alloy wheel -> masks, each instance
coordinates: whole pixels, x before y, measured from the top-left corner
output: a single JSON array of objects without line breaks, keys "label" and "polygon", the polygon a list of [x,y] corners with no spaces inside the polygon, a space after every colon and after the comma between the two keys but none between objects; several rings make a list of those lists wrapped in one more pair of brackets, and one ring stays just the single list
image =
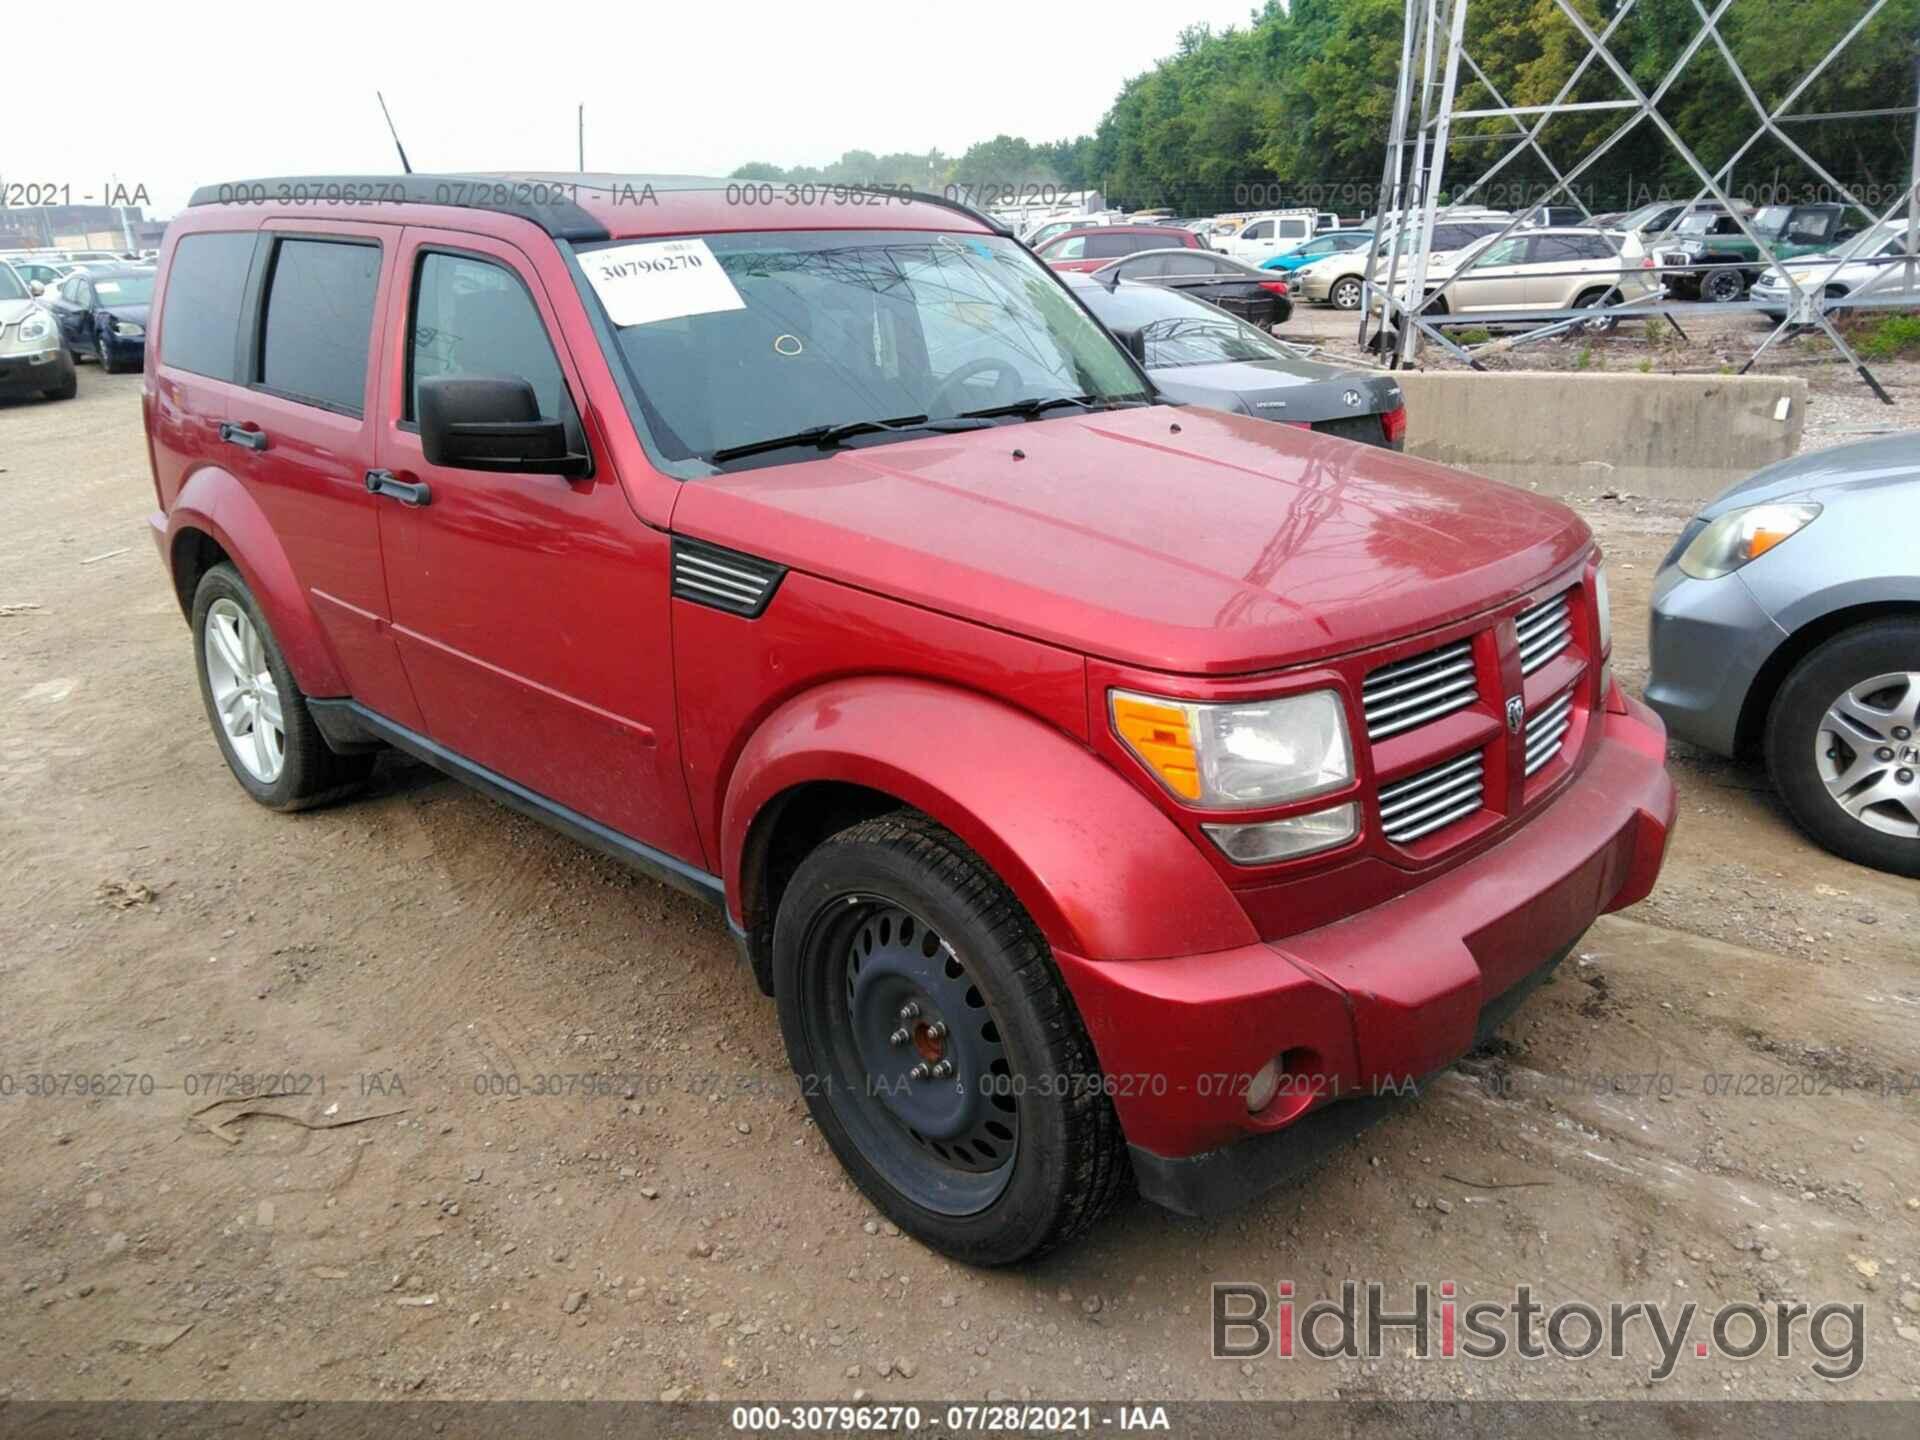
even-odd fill
[{"label": "alloy wheel", "polygon": [[1353,310],[1359,307],[1361,296],[1361,282],[1355,279],[1343,279],[1335,284],[1331,293],[1331,298],[1335,307],[1342,310]]},{"label": "alloy wheel", "polygon": [[1815,765],[1830,797],[1857,822],[1883,833],[1904,838],[1920,838],[1920,672],[1887,672],[1859,682],[1837,697],[1824,713],[1815,733]]},{"label": "alloy wheel", "polygon": [[286,737],[281,698],[266,657],[260,632],[246,612],[230,598],[217,599],[207,612],[203,643],[207,673],[216,713],[231,750],[243,768],[260,784],[271,785],[277,779],[286,761]]}]

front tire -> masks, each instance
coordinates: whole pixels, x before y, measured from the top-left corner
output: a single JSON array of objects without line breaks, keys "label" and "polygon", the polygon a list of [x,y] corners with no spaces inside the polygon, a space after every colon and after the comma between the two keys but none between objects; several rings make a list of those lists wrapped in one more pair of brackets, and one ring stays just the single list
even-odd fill
[{"label": "front tire", "polygon": [[1357,310],[1361,304],[1362,294],[1362,281],[1356,277],[1344,277],[1332,286],[1330,292],[1330,301],[1336,309],[1347,311]]},{"label": "front tire", "polygon": [[272,810],[293,811],[325,803],[357,787],[370,774],[375,758],[372,754],[336,754],[321,736],[276,641],[245,581],[229,563],[210,567],[196,589],[191,626],[203,703],[218,745],[234,777],[254,800]]},{"label": "front tire", "polygon": [[1920,620],[1887,620],[1856,626],[1825,642],[1796,664],[1774,699],[1767,725],[1767,759],[1773,782],[1797,822],[1821,845],[1847,860],[1896,874],[1920,877]]},{"label": "front tire", "polygon": [[783,1034],[812,1116],[852,1179],[886,1215],[926,1244],[967,1264],[1000,1266],[1032,1258],[1085,1232],[1121,1194],[1129,1174],[1121,1132],[1092,1047],[1040,933],[1004,883],[954,835],[922,814],[904,810],[862,822],[828,839],[802,861],[781,898],[774,931],[775,991]]},{"label": "front tire", "polygon": [[115,359],[104,335],[97,332],[95,343],[95,357],[103,372],[109,374],[118,374],[121,368]]},{"label": "front tire", "polygon": [[1744,273],[1736,267],[1725,267],[1707,272],[1700,283],[1701,299],[1713,303],[1733,303],[1742,299],[1747,289]]}]

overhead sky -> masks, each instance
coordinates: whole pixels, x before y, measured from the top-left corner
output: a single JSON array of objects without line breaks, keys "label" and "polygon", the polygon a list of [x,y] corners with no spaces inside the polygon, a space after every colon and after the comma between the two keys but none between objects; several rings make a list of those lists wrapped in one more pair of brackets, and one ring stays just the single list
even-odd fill
[{"label": "overhead sky", "polygon": [[1124,80],[1174,51],[1182,26],[1246,23],[1253,0],[1177,0],[1171,5],[1048,5],[1016,0],[918,5],[906,0],[722,4],[661,0],[622,4],[383,3],[285,4],[192,0],[185,4],[99,5],[42,27],[28,45],[8,45],[9,140],[0,156],[0,181],[70,184],[74,203],[102,202],[109,183],[145,186],[154,216],[171,215],[197,184],[262,175],[393,172],[398,165],[373,93],[383,89],[415,170],[571,169],[575,161],[575,104],[585,102],[588,169],[720,174],[755,158],[783,165],[827,163],[845,150],[959,152],[1002,131],[1040,142],[1090,132]]}]

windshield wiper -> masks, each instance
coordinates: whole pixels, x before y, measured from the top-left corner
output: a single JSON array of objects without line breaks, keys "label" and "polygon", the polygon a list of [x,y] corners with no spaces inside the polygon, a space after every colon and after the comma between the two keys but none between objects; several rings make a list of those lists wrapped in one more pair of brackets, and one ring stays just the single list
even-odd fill
[{"label": "windshield wiper", "polygon": [[1032,419],[1051,409],[1067,406],[1073,406],[1085,411],[1091,411],[1130,407],[1148,403],[1144,399],[1120,398],[1101,398],[1088,395],[1062,395],[1049,397],[1029,397],[1002,405],[961,412],[961,419],[980,419],[1010,416]]},{"label": "windshield wiper", "polygon": [[[823,450],[838,448],[847,440],[865,434],[902,432],[922,429],[944,431],[980,428],[966,423],[955,424],[952,420],[931,420],[924,414],[882,420],[867,420],[812,426],[789,434],[723,447],[710,453],[709,459],[716,463],[791,447],[810,446]],[[955,417],[963,422],[970,417]]]}]

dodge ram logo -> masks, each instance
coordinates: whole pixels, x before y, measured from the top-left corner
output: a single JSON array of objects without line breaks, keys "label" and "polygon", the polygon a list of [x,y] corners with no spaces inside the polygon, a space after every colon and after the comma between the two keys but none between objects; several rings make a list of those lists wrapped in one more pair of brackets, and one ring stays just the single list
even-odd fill
[{"label": "dodge ram logo", "polygon": [[1506,699],[1505,711],[1507,730],[1513,734],[1519,734],[1525,718],[1524,699],[1518,695]]}]

